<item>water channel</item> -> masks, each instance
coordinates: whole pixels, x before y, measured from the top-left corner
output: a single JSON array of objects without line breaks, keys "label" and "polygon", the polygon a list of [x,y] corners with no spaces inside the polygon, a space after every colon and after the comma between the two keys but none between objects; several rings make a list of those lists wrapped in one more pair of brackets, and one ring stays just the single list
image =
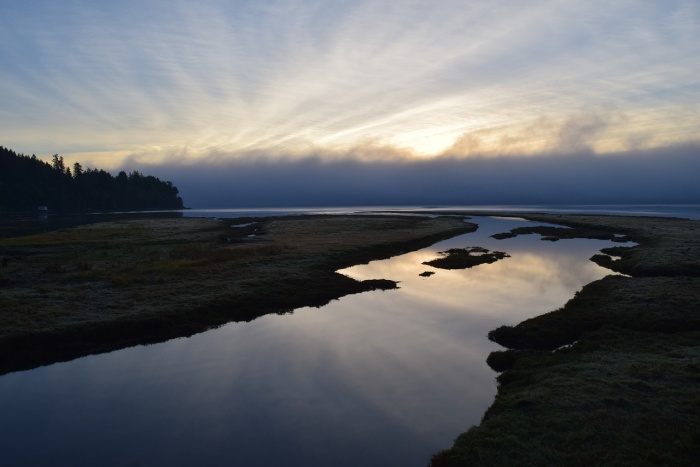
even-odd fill
[{"label": "water channel", "polygon": [[[356,279],[383,278],[399,281],[400,289],[347,296],[321,308],[304,308],[287,315],[269,315],[247,323],[233,323],[195,336],[93,356],[0,377],[0,465],[144,466],[159,465],[260,466],[424,466],[434,452],[450,446],[457,435],[478,422],[496,394],[495,373],[484,363],[489,352],[500,348],[486,339],[488,331],[502,324],[513,324],[564,305],[583,285],[611,273],[587,259],[612,242],[591,240],[544,241],[534,234],[498,241],[489,236],[532,223],[514,218],[475,218],[480,230],[392,259],[352,267],[342,272]],[[477,246],[508,252],[510,258],[464,270],[442,270],[421,264],[447,248]],[[418,275],[426,270],[435,273],[428,278]]]}]

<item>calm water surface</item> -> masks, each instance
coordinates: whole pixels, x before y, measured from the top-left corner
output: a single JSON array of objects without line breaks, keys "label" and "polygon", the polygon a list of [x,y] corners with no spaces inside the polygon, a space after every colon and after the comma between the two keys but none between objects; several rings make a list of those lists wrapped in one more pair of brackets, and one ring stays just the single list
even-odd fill
[{"label": "calm water surface", "polygon": [[[385,278],[400,281],[401,289],[348,296],[321,308],[300,308],[292,314],[262,317],[250,323],[233,323],[199,335],[150,346],[141,346],[0,377],[0,465],[81,465],[346,466],[424,466],[434,452],[450,446],[458,434],[478,422],[496,393],[495,375],[484,362],[489,352],[500,348],[486,339],[487,332],[501,324],[511,324],[560,307],[585,284],[610,273],[587,259],[610,242],[590,240],[545,242],[533,235],[498,241],[488,236],[530,223],[516,219],[478,218],[479,230],[406,255],[350,268],[341,272],[358,279]],[[509,252],[511,258],[465,270],[440,270],[422,264],[446,248],[476,246]],[[422,271],[436,272],[432,277],[419,277]]]},{"label": "calm water surface", "polygon": [[610,215],[675,217],[700,220],[700,205],[694,204],[672,205],[560,205],[475,205],[438,207],[434,206],[406,206],[330,207],[285,208],[273,208],[191,209],[177,212],[184,216],[254,217],[303,214],[342,214],[352,212],[395,211],[433,211],[437,213],[444,211],[494,212],[523,213],[544,212],[556,214],[597,214]]},{"label": "calm water surface", "polygon": [[0,212],[0,237],[24,235],[43,232],[90,223],[129,218],[156,217],[261,217],[308,214],[342,214],[393,211],[413,211],[418,210],[439,212],[460,210],[481,213],[520,213],[543,212],[563,214],[592,214],[675,217],[700,220],[700,205],[686,204],[684,205],[495,205],[451,206],[438,207],[414,206],[381,206],[266,208],[196,209],[173,211],[96,212],[92,213],[34,212]]}]

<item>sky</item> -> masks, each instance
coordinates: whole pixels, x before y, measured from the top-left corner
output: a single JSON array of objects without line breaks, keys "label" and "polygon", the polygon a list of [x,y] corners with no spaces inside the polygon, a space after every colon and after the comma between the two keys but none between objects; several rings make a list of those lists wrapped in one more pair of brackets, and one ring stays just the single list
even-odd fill
[{"label": "sky", "polygon": [[[685,182],[700,156],[700,1],[615,1],[325,0],[231,0],[169,1],[0,0],[0,145],[49,160],[54,152],[85,167],[147,172],[176,183],[187,203],[203,207],[263,202],[260,188],[265,186],[265,205],[349,203],[359,200],[461,204],[496,198],[522,203],[543,197],[571,201],[680,200],[700,203],[700,190]],[[606,172],[605,183],[595,177],[614,168],[617,178]],[[484,185],[480,190],[469,190],[466,183]],[[649,171],[625,170],[635,164]],[[519,176],[538,180],[517,181]]]}]

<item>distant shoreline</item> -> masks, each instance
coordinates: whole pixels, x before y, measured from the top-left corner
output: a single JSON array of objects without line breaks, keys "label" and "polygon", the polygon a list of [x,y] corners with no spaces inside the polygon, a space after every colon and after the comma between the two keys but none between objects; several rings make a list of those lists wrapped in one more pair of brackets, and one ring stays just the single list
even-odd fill
[{"label": "distant shoreline", "polygon": [[0,212],[0,239],[49,232],[59,229],[113,220],[143,217],[183,217],[183,211],[178,209],[170,210],[146,211],[133,211],[129,212],[117,211],[101,211],[97,212],[87,211],[22,211]]}]

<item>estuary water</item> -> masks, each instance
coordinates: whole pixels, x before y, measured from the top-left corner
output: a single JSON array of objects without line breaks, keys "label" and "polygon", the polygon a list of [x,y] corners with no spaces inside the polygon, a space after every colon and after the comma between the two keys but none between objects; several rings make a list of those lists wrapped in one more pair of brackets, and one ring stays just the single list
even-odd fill
[{"label": "estuary water", "polygon": [[171,211],[94,212],[82,213],[58,212],[0,212],[0,237],[15,236],[46,232],[53,230],[85,224],[127,218],[150,217],[263,217],[287,215],[316,214],[340,214],[415,211],[432,211],[436,213],[448,211],[466,211],[480,213],[521,213],[544,212],[558,214],[594,214],[636,216],[674,217],[700,220],[700,204],[661,205],[558,205],[481,205],[459,206],[372,206],[326,207],[247,208],[207,209],[200,208]]},{"label": "estuary water", "polygon": [[[425,466],[433,453],[450,446],[457,434],[478,423],[496,394],[495,373],[484,363],[488,353],[500,347],[486,340],[488,331],[502,324],[513,324],[562,306],[585,284],[611,273],[587,259],[612,242],[592,240],[563,240],[552,243],[531,235],[498,241],[489,236],[533,223],[513,218],[478,217],[479,231],[459,236],[421,250],[340,271],[356,279],[382,278],[400,281],[398,290],[372,292],[344,297],[321,308],[303,308],[286,315],[269,315],[247,323],[233,323],[195,336],[93,356],[0,377],[0,464],[18,466],[105,466],[198,465],[221,466]],[[462,270],[441,270],[422,264],[449,248],[471,246],[503,251],[511,256],[495,263]],[[418,275],[426,271],[435,273],[427,278]]]},{"label": "estuary water", "polygon": [[344,207],[262,208],[200,209],[190,209],[177,212],[184,216],[218,216],[259,217],[283,215],[308,214],[345,214],[355,212],[366,213],[370,212],[431,211],[437,213],[447,211],[465,211],[481,213],[524,213],[543,212],[555,214],[590,214],[636,216],[674,217],[700,220],[700,205],[694,204],[659,205],[626,204],[612,205],[481,205],[447,206],[367,206]]}]

